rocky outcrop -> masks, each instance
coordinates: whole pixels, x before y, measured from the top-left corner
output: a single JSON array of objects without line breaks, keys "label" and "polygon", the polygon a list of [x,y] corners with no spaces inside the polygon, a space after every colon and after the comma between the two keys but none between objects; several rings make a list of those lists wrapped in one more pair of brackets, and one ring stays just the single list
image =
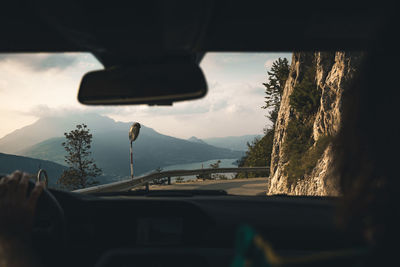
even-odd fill
[{"label": "rocky outcrop", "polygon": [[295,112],[290,105],[290,97],[296,85],[301,79],[304,74],[306,68],[314,64],[316,67],[316,83],[321,94],[319,110],[312,117],[313,129],[312,138],[316,141],[322,136],[334,136],[340,128],[342,116],[342,110],[341,105],[345,92],[351,85],[360,63],[362,57],[360,53],[334,52],[326,52],[306,53],[293,53],[289,76],[286,82],[275,128],[273,147],[271,158],[271,170],[269,180],[269,187],[268,194],[318,195],[334,195],[338,193],[335,183],[335,179],[330,171],[332,168],[332,150],[330,145],[325,149],[312,172],[302,177],[298,177],[297,182],[289,184],[284,169],[288,163],[286,159],[288,158],[283,148],[285,141],[288,122],[295,117]]}]

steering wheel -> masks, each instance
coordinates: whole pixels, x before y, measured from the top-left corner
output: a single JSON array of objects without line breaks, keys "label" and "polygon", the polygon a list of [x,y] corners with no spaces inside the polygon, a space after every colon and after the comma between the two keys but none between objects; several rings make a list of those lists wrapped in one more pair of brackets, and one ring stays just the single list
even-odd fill
[{"label": "steering wheel", "polygon": [[[38,199],[34,221],[33,231],[32,235],[33,247],[45,262],[56,256],[58,252],[62,251],[66,240],[66,226],[64,213],[63,209],[55,197],[49,190],[45,188]],[[36,184],[31,180],[29,181],[28,192],[30,193]],[[5,175],[0,174],[0,179],[2,179]]]}]

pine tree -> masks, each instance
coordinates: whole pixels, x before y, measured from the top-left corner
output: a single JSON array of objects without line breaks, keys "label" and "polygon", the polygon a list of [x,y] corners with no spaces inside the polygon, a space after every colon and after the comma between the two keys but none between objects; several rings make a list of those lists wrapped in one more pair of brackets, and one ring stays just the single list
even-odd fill
[{"label": "pine tree", "polygon": [[216,160],[218,161],[214,163],[209,165],[211,168],[219,168],[221,161],[222,160]]},{"label": "pine tree", "polygon": [[[249,167],[270,166],[271,156],[273,144],[274,132],[275,124],[279,110],[285,84],[289,74],[289,64],[287,58],[278,58],[272,65],[270,71],[267,71],[268,75],[268,82],[264,83],[266,96],[265,97],[265,106],[261,107],[264,109],[269,109],[268,117],[272,124],[272,128],[265,128],[265,135],[261,138],[256,138],[252,143],[248,143],[248,150],[243,158],[238,161],[238,167]],[[247,177],[261,177],[266,176],[270,173],[264,173],[260,172],[258,173],[249,173]],[[239,174],[238,177],[243,177],[243,174]]]},{"label": "pine tree", "polygon": [[290,96],[290,104],[298,113],[303,119],[306,119],[313,114],[316,113],[320,105],[321,92],[319,91],[315,80],[316,66],[312,65],[306,69],[302,79],[295,87],[292,94]]},{"label": "pine tree", "polygon": [[262,84],[266,87],[265,92],[266,93],[265,100],[265,106],[261,107],[264,109],[270,109],[268,116],[274,126],[276,121],[285,84],[289,74],[289,66],[288,61],[285,57],[284,59],[279,58],[275,61],[274,61],[270,70],[271,71],[267,71],[268,75],[268,82]]},{"label": "pine tree", "polygon": [[67,153],[65,157],[65,161],[69,166],[69,168],[63,172],[57,183],[66,189],[73,190],[84,188],[98,184],[99,182],[94,179],[101,174],[102,170],[96,166],[93,159],[90,156],[91,152],[90,152],[92,137],[89,130],[85,124],[76,125],[76,129],[64,134],[67,140],[61,144],[65,149]]}]

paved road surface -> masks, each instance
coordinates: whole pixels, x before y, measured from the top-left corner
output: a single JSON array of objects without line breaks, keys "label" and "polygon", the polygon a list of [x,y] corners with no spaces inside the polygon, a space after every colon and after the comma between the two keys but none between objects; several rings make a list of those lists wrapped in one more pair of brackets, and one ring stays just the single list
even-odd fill
[{"label": "paved road surface", "polygon": [[198,181],[180,183],[169,185],[154,185],[150,186],[150,190],[154,189],[157,190],[179,190],[183,189],[192,190],[213,190],[217,189],[224,190],[229,194],[238,195],[266,195],[266,178],[252,178],[250,179],[244,179],[222,180]]}]

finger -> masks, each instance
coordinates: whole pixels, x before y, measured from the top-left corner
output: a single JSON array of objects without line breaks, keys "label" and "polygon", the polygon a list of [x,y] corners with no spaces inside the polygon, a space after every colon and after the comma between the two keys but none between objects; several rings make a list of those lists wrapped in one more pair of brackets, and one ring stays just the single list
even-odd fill
[{"label": "finger", "polygon": [[21,176],[21,172],[19,171],[14,171],[13,173],[5,178],[6,179],[4,185],[5,186],[3,194],[3,198],[5,202],[12,203],[16,197],[16,192],[17,186],[19,182]]},{"label": "finger", "polygon": [[7,181],[9,186],[9,190],[11,191],[15,191],[20,180],[22,176],[22,172],[20,171],[15,171],[10,175],[8,180]]},{"label": "finger", "polygon": [[31,193],[28,199],[28,205],[33,213],[35,209],[38,199],[43,191],[44,187],[44,184],[41,182],[37,182],[35,185],[35,186],[31,192]]},{"label": "finger", "polygon": [[17,188],[17,194],[20,199],[26,199],[28,186],[29,184],[29,174],[28,174],[24,172],[21,179],[20,178],[19,186]]},{"label": "finger", "polygon": [[0,185],[3,184],[4,184],[7,179],[6,180],[7,176],[8,175],[5,176],[0,178]]},{"label": "finger", "polygon": [[0,199],[2,197],[6,189],[6,185],[2,183],[0,183]]},{"label": "finger", "polygon": [[13,179],[17,181],[18,181],[20,180],[22,176],[22,172],[19,170],[14,171],[11,175],[11,179]]},{"label": "finger", "polygon": [[11,175],[8,175],[4,177],[3,178],[1,181],[2,184],[7,184],[11,178]]},{"label": "finger", "polygon": [[8,183],[9,179],[10,179],[12,178],[8,175],[4,177],[0,180],[0,196],[3,196],[6,192],[8,188]]}]

